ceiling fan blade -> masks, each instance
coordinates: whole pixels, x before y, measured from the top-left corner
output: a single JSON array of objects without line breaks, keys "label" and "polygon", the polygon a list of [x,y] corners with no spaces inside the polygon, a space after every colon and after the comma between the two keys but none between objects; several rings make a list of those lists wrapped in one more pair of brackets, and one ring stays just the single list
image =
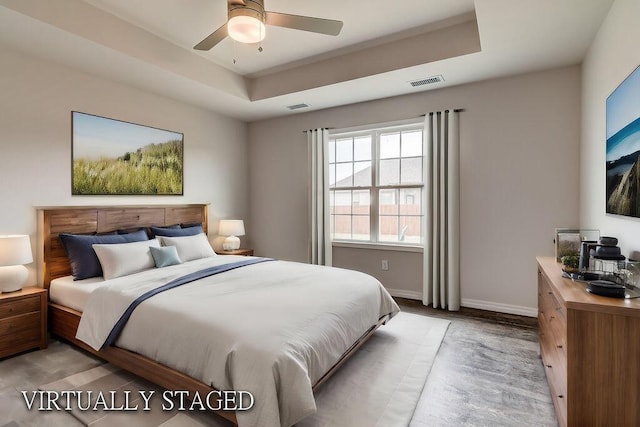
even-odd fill
[{"label": "ceiling fan blade", "polygon": [[226,22],[225,24],[212,33],[195,46],[194,45],[194,49],[204,51],[209,50],[224,39],[228,35]]},{"label": "ceiling fan blade", "polygon": [[342,21],[288,14],[265,11],[266,18],[265,23],[269,25],[277,26],[312,32],[335,36],[339,34],[343,25]]},{"label": "ceiling fan blade", "polygon": [[228,3],[231,5],[239,5],[246,6],[246,4],[245,0],[228,0]]}]

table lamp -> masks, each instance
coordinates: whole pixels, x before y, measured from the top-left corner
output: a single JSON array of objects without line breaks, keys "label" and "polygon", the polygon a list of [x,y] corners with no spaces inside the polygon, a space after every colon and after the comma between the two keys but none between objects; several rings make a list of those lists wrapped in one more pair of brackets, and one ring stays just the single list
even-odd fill
[{"label": "table lamp", "polygon": [[33,262],[30,240],[28,235],[5,235],[0,237],[0,293],[12,292],[20,290],[25,283],[28,277],[28,271],[24,264],[28,264]]},{"label": "table lamp", "polygon": [[245,235],[245,231],[244,224],[243,220],[221,220],[219,224],[219,234],[223,236],[228,236],[223,243],[223,249],[226,251],[230,251],[235,250],[240,248],[240,239],[236,236],[241,236]]}]

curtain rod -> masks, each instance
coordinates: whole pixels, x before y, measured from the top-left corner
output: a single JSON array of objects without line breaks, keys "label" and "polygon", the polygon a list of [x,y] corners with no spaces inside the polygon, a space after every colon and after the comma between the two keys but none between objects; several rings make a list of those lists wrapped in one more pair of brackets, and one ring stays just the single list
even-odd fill
[{"label": "curtain rod", "polygon": [[[466,110],[464,109],[453,109],[454,112],[463,112]],[[425,117],[426,115],[427,114],[424,114],[420,115],[420,117]],[[432,114],[431,112],[430,114]]]},{"label": "curtain rod", "polygon": [[[454,112],[463,112],[466,110],[461,108],[459,109],[453,109]],[[326,128],[321,128],[327,130],[335,129],[336,128],[324,127]],[[426,117],[426,114],[421,114],[421,115],[417,117]],[[310,130],[303,130],[303,133],[306,133]]]}]

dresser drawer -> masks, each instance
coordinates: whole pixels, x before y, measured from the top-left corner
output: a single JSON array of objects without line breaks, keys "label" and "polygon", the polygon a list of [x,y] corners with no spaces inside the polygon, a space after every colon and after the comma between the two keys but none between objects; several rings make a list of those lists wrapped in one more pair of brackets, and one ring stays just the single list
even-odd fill
[{"label": "dresser drawer", "polygon": [[552,399],[557,412],[559,426],[567,426],[567,360],[566,351],[558,347],[557,343],[561,340],[555,333],[555,328],[550,324],[545,316],[541,314],[539,316],[539,326],[540,352]]},{"label": "dresser drawer", "polygon": [[41,310],[41,299],[40,295],[31,295],[23,298],[0,301],[0,319],[3,319],[14,316],[33,312],[37,312]]},{"label": "dresser drawer", "polygon": [[560,317],[566,324],[566,310],[558,301],[544,277],[542,275],[539,286],[538,295],[539,312],[542,312],[549,320],[553,317]]},{"label": "dresser drawer", "polygon": [[562,361],[565,368],[566,368],[567,352],[567,325],[566,320],[556,313],[552,313],[546,317],[548,329],[552,334],[552,339],[549,340],[548,344],[554,347],[563,360]]}]

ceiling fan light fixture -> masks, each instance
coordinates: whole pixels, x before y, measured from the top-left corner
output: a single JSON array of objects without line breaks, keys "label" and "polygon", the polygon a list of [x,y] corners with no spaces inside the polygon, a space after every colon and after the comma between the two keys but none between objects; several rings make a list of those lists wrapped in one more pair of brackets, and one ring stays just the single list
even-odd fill
[{"label": "ceiling fan light fixture", "polygon": [[[255,44],[261,42],[266,36],[265,25],[287,28],[335,36],[339,35],[343,25],[343,21],[267,11],[264,8],[264,0],[227,0],[228,9],[228,21],[196,45],[193,49],[204,51],[209,50],[228,36],[238,42]],[[262,46],[257,50],[262,52]]]},{"label": "ceiling fan light fixture", "polygon": [[265,27],[263,14],[256,10],[245,8],[230,10],[230,17],[227,24],[227,31],[229,36],[235,40],[242,43],[257,43],[261,41],[265,38]]}]

